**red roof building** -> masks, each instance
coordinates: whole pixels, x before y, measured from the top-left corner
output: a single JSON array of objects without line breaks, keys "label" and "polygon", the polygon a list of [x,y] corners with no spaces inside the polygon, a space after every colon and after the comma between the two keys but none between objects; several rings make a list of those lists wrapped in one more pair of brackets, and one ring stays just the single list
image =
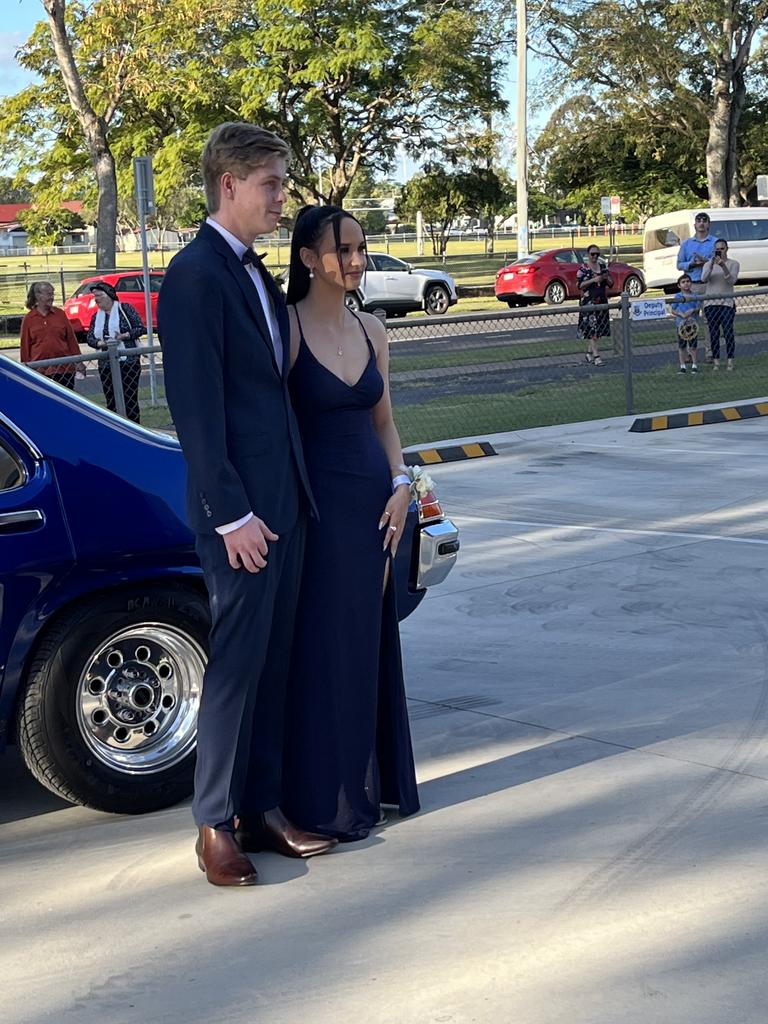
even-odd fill
[{"label": "red roof building", "polygon": [[[30,209],[34,205],[31,203],[13,203],[11,204],[0,204],[0,231],[4,230],[8,230],[19,225],[18,218],[20,212]],[[59,206],[77,214],[81,212],[83,205],[82,201],[64,201]]]}]

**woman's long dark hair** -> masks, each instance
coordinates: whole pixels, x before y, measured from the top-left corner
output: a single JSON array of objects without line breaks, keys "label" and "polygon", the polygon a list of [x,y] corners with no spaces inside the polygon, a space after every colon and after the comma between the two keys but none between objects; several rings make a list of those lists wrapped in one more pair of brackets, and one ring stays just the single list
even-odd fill
[{"label": "woman's long dark hair", "polygon": [[[308,294],[310,283],[309,271],[300,258],[300,250],[304,248],[317,249],[323,234],[328,225],[332,225],[337,255],[341,247],[340,224],[344,218],[352,219],[362,227],[352,214],[335,205],[304,206],[297,215],[292,236],[288,286],[286,299],[288,304],[296,304]],[[339,263],[341,269],[341,259],[339,255]]]}]

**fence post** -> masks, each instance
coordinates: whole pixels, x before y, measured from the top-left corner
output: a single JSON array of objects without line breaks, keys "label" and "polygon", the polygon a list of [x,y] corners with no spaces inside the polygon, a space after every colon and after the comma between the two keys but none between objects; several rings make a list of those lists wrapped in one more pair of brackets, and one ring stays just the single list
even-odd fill
[{"label": "fence post", "polygon": [[126,417],[126,409],[119,355],[118,356],[119,342],[111,338],[107,340],[108,358],[116,412],[123,417]]},{"label": "fence post", "polygon": [[65,281],[65,277],[63,264],[61,264],[59,273],[60,275],[61,298],[62,306],[66,300]]},{"label": "fence post", "polygon": [[632,364],[630,313],[630,301],[627,292],[622,292],[620,297],[621,307],[622,335],[626,414],[630,415],[634,413]]}]

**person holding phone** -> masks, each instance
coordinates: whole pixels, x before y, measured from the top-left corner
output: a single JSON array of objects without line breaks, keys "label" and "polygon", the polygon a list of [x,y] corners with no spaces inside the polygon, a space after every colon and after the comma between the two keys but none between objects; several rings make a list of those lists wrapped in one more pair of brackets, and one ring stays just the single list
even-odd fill
[{"label": "person holding phone", "polygon": [[[613,280],[606,263],[600,259],[601,254],[598,245],[590,245],[587,251],[587,261],[578,271],[576,280],[577,286],[581,291],[580,306],[601,305],[607,303],[607,290],[613,287]],[[604,364],[599,355],[598,343],[600,337],[610,335],[609,313],[607,309],[590,311],[584,310],[579,313],[578,332],[589,343],[585,358],[587,362],[599,367]]]},{"label": "person holding phone", "polygon": [[717,238],[712,257],[703,265],[701,279],[705,289],[705,297],[704,310],[709,332],[712,355],[712,370],[719,370],[720,362],[720,332],[725,339],[728,372],[734,369],[735,345],[734,324],[735,316],[735,300],[732,293],[739,275],[740,267],[738,262],[728,258],[728,244],[726,240]]}]

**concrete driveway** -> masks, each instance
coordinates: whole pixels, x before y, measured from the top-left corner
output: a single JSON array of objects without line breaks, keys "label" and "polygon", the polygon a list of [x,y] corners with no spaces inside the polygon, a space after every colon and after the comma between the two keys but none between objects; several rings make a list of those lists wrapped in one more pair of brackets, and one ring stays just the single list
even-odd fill
[{"label": "concrete driveway", "polygon": [[403,638],[423,811],[410,821],[393,821],[368,841],[303,864],[266,854],[256,860],[264,883],[253,890],[221,891],[207,885],[195,866],[188,807],[136,819],[111,817],[59,804],[27,780],[13,756],[4,759],[0,809],[0,1020],[5,1024],[210,1024],[328,1024],[339,1021],[416,1024],[766,1024],[768,987],[765,979],[768,800],[768,498],[765,468],[768,423],[759,420],[645,435],[627,434],[628,420],[504,435],[498,458],[436,468],[440,494],[463,530],[460,565],[404,625]]}]

